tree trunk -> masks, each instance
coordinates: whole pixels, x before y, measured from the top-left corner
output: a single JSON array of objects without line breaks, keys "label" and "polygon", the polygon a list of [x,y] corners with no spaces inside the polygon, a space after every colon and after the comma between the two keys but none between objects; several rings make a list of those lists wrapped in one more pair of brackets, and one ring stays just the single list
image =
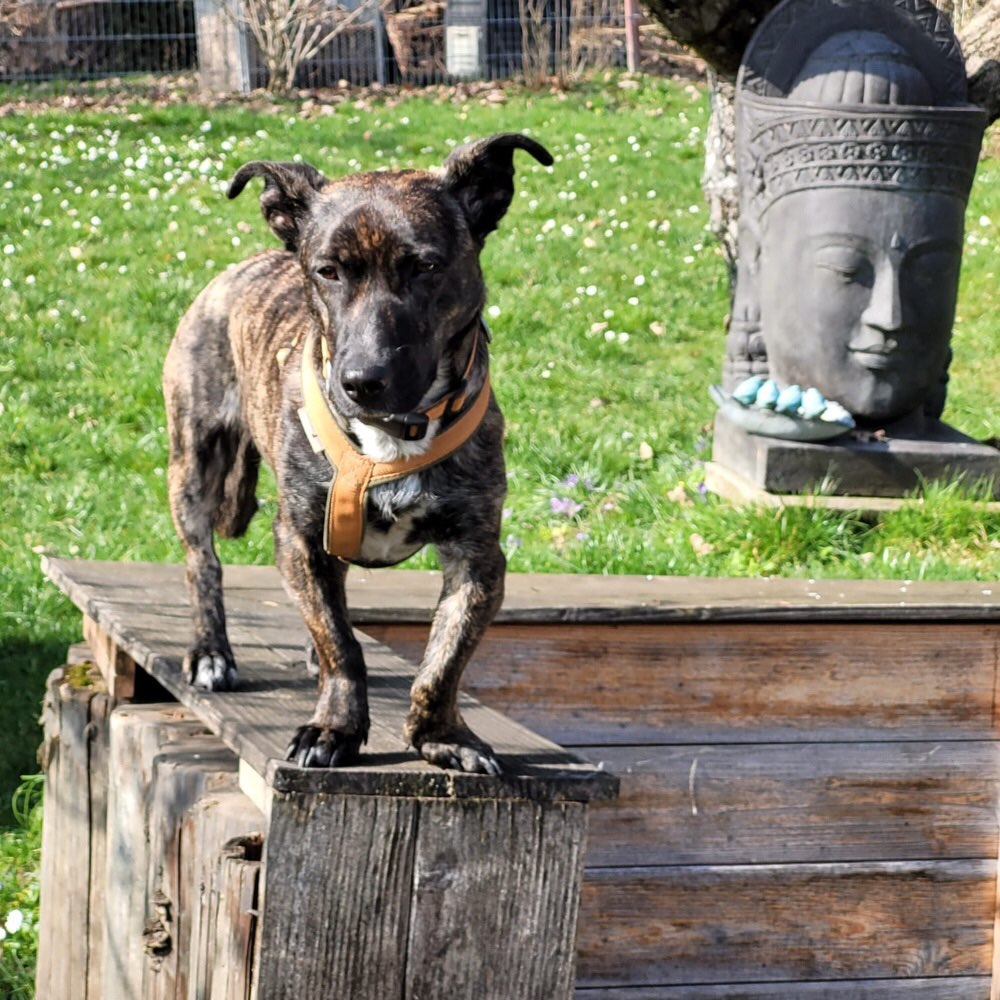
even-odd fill
[{"label": "tree trunk", "polygon": [[[706,155],[702,184],[710,209],[710,225],[723,247],[731,281],[735,275],[738,213],[739,209],[735,151],[735,79],[744,50],[760,21],[778,4],[775,0],[647,0],[650,12],[659,19],[677,41],[697,51],[709,64],[712,113],[706,136]],[[962,26],[959,35],[970,76],[970,100],[986,109],[992,122],[1000,118],[1000,0],[942,0],[935,5],[956,18]]]},{"label": "tree trunk", "polygon": [[721,244],[729,275],[731,290],[735,282],[738,240],[739,192],[736,168],[735,147],[735,80],[710,68],[708,75],[711,91],[711,113],[705,140],[705,159],[702,186],[710,210],[709,223]]},{"label": "tree trunk", "polygon": [[991,122],[1000,118],[1000,0],[989,0],[979,5],[979,10],[961,26],[958,35],[966,61],[966,67],[970,77],[970,100],[984,107],[989,114]]}]

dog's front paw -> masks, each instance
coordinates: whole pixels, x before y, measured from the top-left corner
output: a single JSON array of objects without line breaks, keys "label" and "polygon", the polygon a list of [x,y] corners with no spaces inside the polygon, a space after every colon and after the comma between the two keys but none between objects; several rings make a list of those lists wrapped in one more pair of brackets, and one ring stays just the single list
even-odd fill
[{"label": "dog's front paw", "polygon": [[407,727],[407,737],[423,759],[439,767],[467,772],[499,776],[503,769],[491,746],[479,738],[463,724],[437,727],[416,725],[411,721]]},{"label": "dog's front paw", "polygon": [[228,691],[236,689],[238,678],[237,668],[231,652],[200,646],[191,650],[185,658],[184,665],[185,673],[190,684],[197,689],[208,691]]},{"label": "dog's front paw", "polygon": [[491,748],[486,744],[477,741],[474,745],[455,743],[427,742],[417,748],[423,759],[442,768],[496,776],[502,774],[502,766]]},{"label": "dog's front paw", "polygon": [[361,745],[366,741],[363,735],[347,734],[331,728],[324,728],[313,725],[306,725],[298,728],[286,751],[286,758],[301,766],[318,768],[344,766],[355,762],[359,758]]}]

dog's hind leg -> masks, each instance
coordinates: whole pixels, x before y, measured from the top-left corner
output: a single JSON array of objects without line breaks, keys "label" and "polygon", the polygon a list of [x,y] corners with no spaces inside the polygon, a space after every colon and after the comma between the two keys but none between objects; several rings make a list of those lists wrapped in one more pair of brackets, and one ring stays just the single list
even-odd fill
[{"label": "dog's hind leg", "polygon": [[236,686],[237,670],[227,635],[222,589],[222,569],[215,550],[213,531],[229,536],[242,534],[256,509],[255,488],[260,457],[240,417],[240,397],[225,327],[207,321],[197,306],[182,321],[164,365],[164,390],[170,445],[168,484],[170,505],[175,527],[185,549],[187,576],[194,626],[194,642],[184,661],[188,679],[194,686],[209,690],[226,690]]},{"label": "dog's hind leg", "polygon": [[169,478],[169,499],[175,526],[185,548],[186,574],[194,625],[194,642],[185,659],[185,669],[192,686],[207,690],[228,690],[236,686],[237,670],[227,635],[222,586],[222,569],[214,547],[213,530],[223,507],[227,474],[237,444],[231,432],[218,428],[193,439],[189,429],[172,421]]},{"label": "dog's hind leg", "polygon": [[319,695],[312,718],[295,732],[287,751],[287,758],[307,767],[329,767],[347,764],[355,760],[368,735],[369,719],[365,665],[361,648],[349,624],[344,585],[347,567],[338,559],[327,554],[319,544],[309,544],[279,513],[274,528],[276,562],[303,615],[319,667]]},{"label": "dog's hind leg", "polygon": [[443,587],[421,666],[411,688],[411,705],[404,734],[425,760],[443,767],[478,773],[499,774],[501,767],[491,747],[468,728],[458,710],[459,683],[465,667],[503,600],[505,559],[499,545],[492,541],[471,551],[467,544],[441,544],[438,548],[443,574]]}]

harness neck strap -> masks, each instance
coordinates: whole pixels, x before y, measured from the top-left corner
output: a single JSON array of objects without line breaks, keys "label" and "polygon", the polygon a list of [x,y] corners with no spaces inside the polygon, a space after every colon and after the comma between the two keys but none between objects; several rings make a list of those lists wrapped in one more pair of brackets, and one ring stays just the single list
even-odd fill
[{"label": "harness neck strap", "polygon": [[[438,463],[462,446],[480,425],[489,405],[490,387],[488,372],[474,400],[459,416],[436,435],[424,453],[387,462],[377,462],[358,452],[333,415],[319,378],[314,359],[314,337],[310,331],[303,348],[301,372],[304,407],[298,412],[315,451],[323,451],[335,472],[327,497],[323,547],[330,554],[350,561],[360,553],[364,533],[367,493],[371,486],[401,478]],[[462,405],[468,396],[465,381],[471,370],[471,362],[463,378]]]}]

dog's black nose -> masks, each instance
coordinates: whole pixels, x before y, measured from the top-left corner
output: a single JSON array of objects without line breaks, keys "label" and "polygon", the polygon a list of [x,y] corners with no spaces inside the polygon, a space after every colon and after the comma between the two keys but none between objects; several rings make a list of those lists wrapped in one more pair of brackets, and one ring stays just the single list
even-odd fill
[{"label": "dog's black nose", "polygon": [[379,366],[366,369],[348,369],[343,372],[341,380],[342,386],[348,397],[360,405],[371,407],[381,399],[388,385],[387,371]]}]

